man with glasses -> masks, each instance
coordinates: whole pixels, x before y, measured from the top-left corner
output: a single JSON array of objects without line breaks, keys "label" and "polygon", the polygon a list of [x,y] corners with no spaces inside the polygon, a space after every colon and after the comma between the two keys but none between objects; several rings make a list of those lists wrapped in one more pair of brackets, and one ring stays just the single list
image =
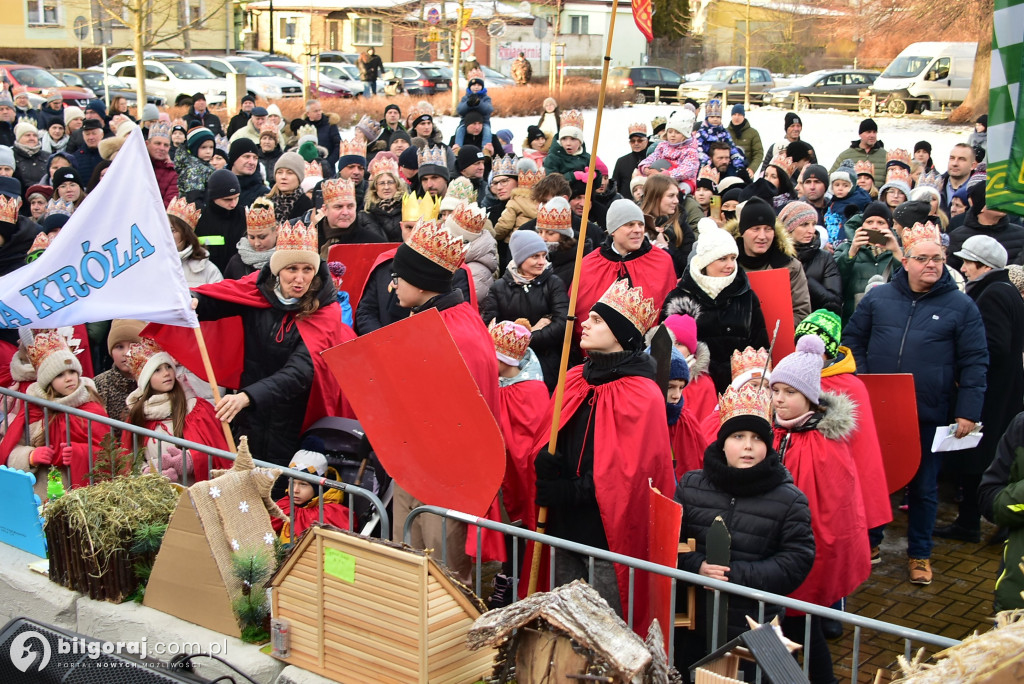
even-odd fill
[{"label": "man with glasses", "polygon": [[959,291],[947,268],[939,230],[931,221],[909,225],[903,232],[902,269],[897,270],[889,283],[871,289],[857,307],[843,334],[842,342],[852,350],[858,373],[911,373],[914,378],[921,448],[921,463],[909,487],[908,566],[910,583],[925,585],[932,581],[931,555],[937,508],[937,478],[943,455],[932,453],[931,444],[938,428],[950,426],[956,437],[961,438],[973,431],[982,414],[989,360],[985,330],[979,310],[970,297]]}]

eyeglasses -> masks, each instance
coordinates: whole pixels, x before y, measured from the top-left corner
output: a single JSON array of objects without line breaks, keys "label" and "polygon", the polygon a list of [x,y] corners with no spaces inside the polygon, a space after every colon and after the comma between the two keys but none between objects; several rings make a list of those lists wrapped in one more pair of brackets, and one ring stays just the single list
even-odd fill
[{"label": "eyeglasses", "polygon": [[390,179],[380,179],[376,181],[376,187],[389,187],[397,185],[395,181]]},{"label": "eyeglasses", "polygon": [[945,257],[938,255],[932,257],[920,256],[909,256],[908,258],[912,259],[922,265],[928,264],[929,262],[933,264],[940,265],[946,261]]},{"label": "eyeglasses", "polygon": [[397,287],[399,278],[398,274],[394,273],[391,273],[391,279],[390,281],[392,286]]},{"label": "eyeglasses", "polygon": [[511,182],[512,179],[508,177],[502,177],[491,180],[490,187],[500,187],[506,185]]}]

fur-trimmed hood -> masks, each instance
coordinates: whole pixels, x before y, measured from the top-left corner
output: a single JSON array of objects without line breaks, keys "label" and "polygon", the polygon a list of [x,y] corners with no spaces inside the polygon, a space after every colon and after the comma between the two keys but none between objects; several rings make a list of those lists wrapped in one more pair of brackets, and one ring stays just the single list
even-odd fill
[{"label": "fur-trimmed hood", "polygon": [[691,382],[703,376],[708,374],[710,365],[710,350],[706,343],[698,341],[697,348],[693,355],[693,361],[690,366]]},{"label": "fur-trimmed hood", "polygon": [[816,426],[817,430],[828,439],[837,441],[849,439],[856,428],[859,415],[859,408],[856,402],[844,393],[835,393],[823,392],[820,397],[819,404],[824,411],[822,416]]},{"label": "fur-trimmed hood", "polygon": [[[790,257],[796,257],[797,253],[791,237],[780,220],[776,220],[774,228],[775,234],[775,239],[773,247],[784,254]],[[741,235],[739,229],[739,220],[735,217],[724,224],[723,228],[731,233],[737,240],[738,247],[742,250]]]},{"label": "fur-trimmed hood", "polygon": [[[666,303],[662,319],[666,318],[671,315],[689,315],[696,321],[700,317],[701,309],[699,303],[688,297],[674,297]],[[698,341],[696,350],[691,350],[693,361],[688,363],[691,376],[690,383],[702,376],[708,374],[710,365],[710,350],[706,342]],[[646,345],[650,346],[656,327],[650,330],[646,337]],[[674,345],[677,339],[670,329],[666,328]]]}]

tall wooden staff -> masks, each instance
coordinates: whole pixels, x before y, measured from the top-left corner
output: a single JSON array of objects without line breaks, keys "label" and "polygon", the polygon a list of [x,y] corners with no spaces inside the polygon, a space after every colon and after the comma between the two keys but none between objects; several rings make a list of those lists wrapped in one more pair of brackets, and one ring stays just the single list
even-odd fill
[{"label": "tall wooden staff", "polygon": [[[617,16],[618,0],[613,0],[610,23],[603,62],[601,82],[591,157],[587,172],[585,199],[572,281],[573,285],[570,291],[569,304],[557,385],[554,397],[554,402],[548,449],[552,454],[556,450],[559,427],[564,395],[568,358],[573,333],[581,267],[591,204],[596,162],[605,100],[615,22]],[[534,542],[531,571],[528,587],[528,594],[535,593],[540,569],[541,551],[539,544]],[[547,507],[541,506],[538,510],[536,532],[544,534],[546,527]]]},{"label": "tall wooden staff", "polygon": [[[193,329],[195,334],[197,343],[206,374],[211,387],[215,406],[219,403],[221,398],[214,371],[205,342],[201,327],[198,326]],[[226,421],[221,421],[222,429],[224,433],[229,449],[231,453],[237,453],[235,443],[229,425]]]}]

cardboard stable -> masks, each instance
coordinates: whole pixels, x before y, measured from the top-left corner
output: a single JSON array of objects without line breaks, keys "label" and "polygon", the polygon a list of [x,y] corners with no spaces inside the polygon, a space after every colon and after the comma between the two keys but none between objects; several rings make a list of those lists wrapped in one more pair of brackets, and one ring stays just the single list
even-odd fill
[{"label": "cardboard stable", "polygon": [[0,541],[42,558],[47,558],[46,545],[39,513],[40,502],[34,491],[35,478],[33,474],[0,465],[0,501],[4,501],[4,518],[0,528]]},{"label": "cardboard stable", "polygon": [[494,657],[494,649],[469,650],[466,637],[475,619],[484,612],[429,555],[331,528],[313,527],[307,531],[267,585],[272,588],[272,615],[289,621],[290,652],[286,662],[347,684],[470,684],[490,674]]}]

